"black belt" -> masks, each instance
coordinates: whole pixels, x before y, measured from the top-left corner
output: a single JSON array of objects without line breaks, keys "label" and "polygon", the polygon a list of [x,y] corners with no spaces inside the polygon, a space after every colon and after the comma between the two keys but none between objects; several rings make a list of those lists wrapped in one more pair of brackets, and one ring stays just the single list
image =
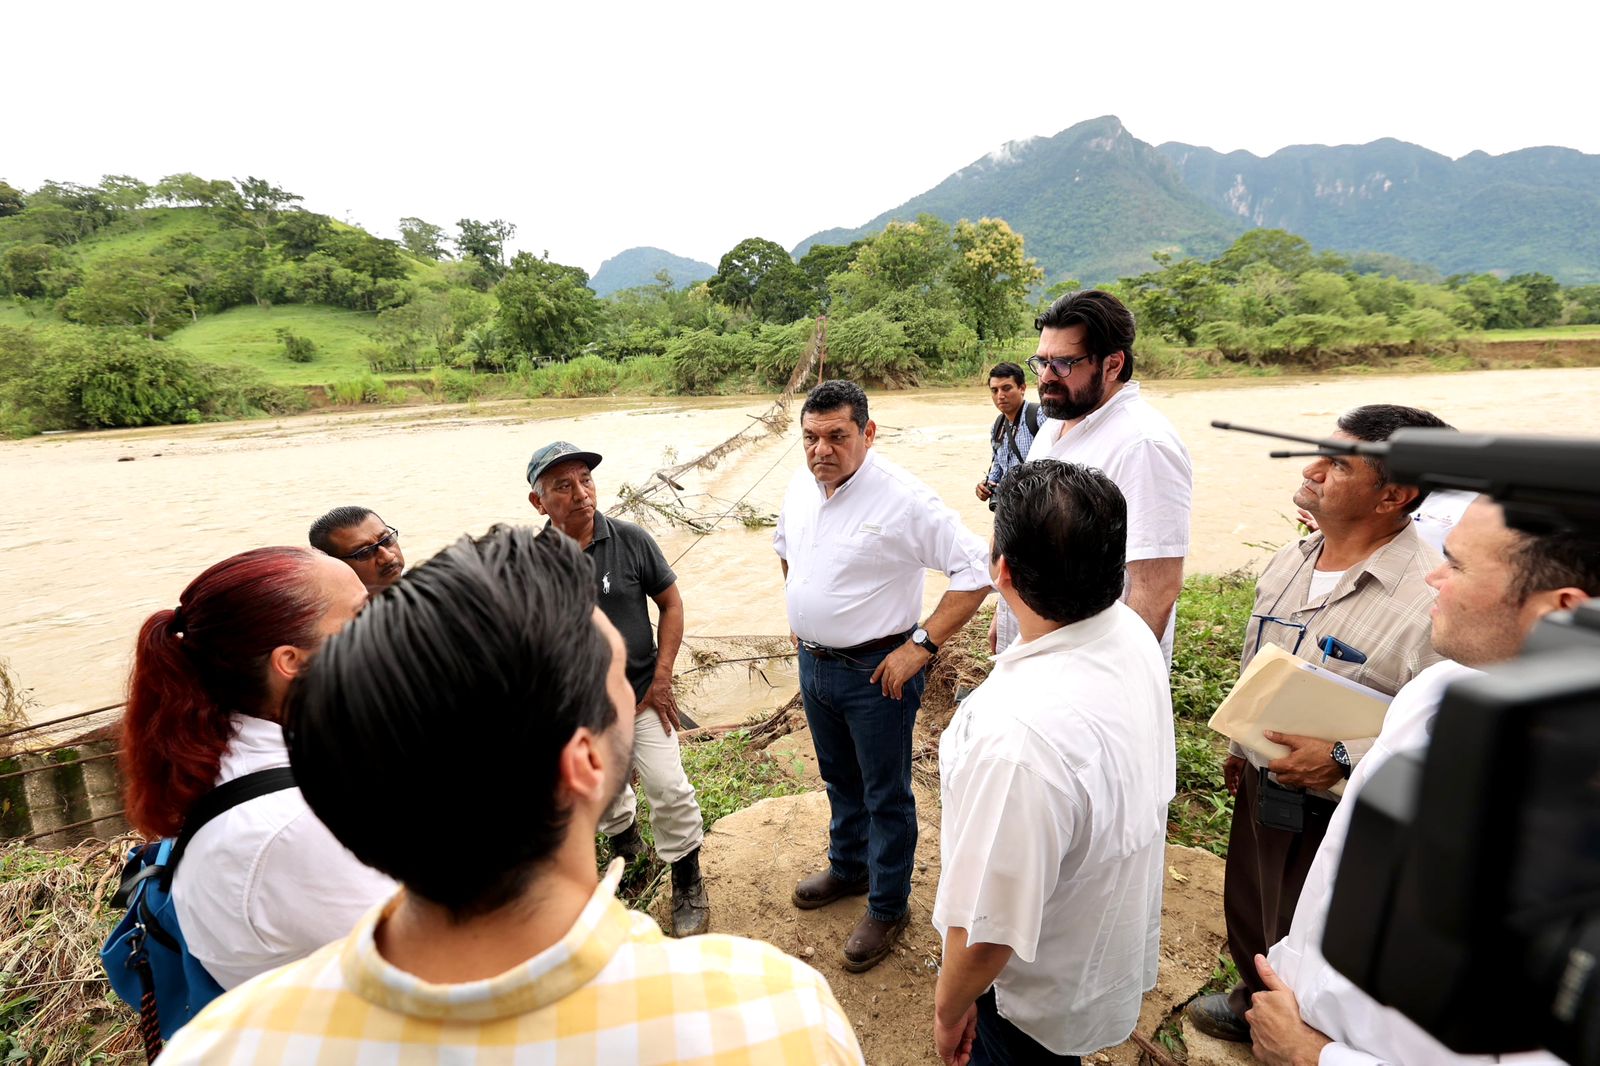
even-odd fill
[{"label": "black belt", "polygon": [[844,648],[832,648],[811,642],[802,640],[801,645],[816,658],[827,660],[848,658],[892,648],[907,641],[912,631],[908,630],[903,633],[892,635]]}]

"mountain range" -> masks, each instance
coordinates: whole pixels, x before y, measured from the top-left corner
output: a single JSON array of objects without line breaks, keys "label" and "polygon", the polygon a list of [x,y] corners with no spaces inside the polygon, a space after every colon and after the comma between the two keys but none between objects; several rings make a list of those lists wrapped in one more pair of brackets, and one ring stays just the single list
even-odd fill
[{"label": "mountain range", "polygon": [[589,283],[589,287],[598,295],[603,297],[624,289],[656,284],[658,271],[667,271],[674,288],[681,288],[709,278],[716,273],[716,267],[700,261],[679,256],[655,247],[641,246],[628,249],[603,262]]},{"label": "mountain range", "polygon": [[1094,284],[1151,269],[1154,251],[1211,258],[1249,227],[1281,228],[1302,235],[1320,250],[1389,253],[1451,273],[1543,271],[1569,284],[1600,282],[1600,156],[1554,147],[1529,148],[1494,157],[1479,151],[1455,160],[1413,144],[1387,138],[1363,145],[1286,147],[1265,157],[1172,142],[1155,146],[1135,138],[1114,115],[1078,123],[1052,137],[1010,142],[959,170],[934,187],[856,227],[824,230],[792,249],[797,258],[815,243],[842,244],[927,212],[944,219],[1002,217],[1026,237],[1028,253],[1040,260],[1048,284],[1070,277]]}]

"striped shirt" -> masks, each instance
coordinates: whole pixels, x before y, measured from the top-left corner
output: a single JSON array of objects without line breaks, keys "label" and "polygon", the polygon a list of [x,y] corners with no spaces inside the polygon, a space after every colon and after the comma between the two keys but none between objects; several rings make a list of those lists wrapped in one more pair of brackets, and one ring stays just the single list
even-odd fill
[{"label": "striped shirt", "polygon": [[299,961],[262,975],[213,1002],[175,1036],[161,1057],[163,1066],[191,1063],[400,1064],[404,1063],[631,1064],[862,1063],[853,1029],[819,973],[768,944],[723,934],[668,940],[649,916],[628,910],[613,896],[623,867],[616,862],[563,940],[509,971],[489,979],[459,984],[430,984],[387,963],[375,947],[374,932],[400,898],[370,911],[350,935]]},{"label": "striped shirt", "polygon": [[[1319,531],[1279,550],[1257,581],[1255,604],[1246,628],[1241,668],[1247,665],[1261,647],[1271,643],[1352,680],[1391,696],[1424,669],[1443,659],[1431,645],[1431,609],[1436,594],[1424,579],[1440,562],[1440,556],[1422,541],[1414,524],[1408,522],[1397,535],[1361,562],[1348,568],[1325,596],[1311,593],[1311,580],[1324,543]],[[1330,636],[1366,656],[1362,664],[1324,656],[1321,645]],[[1369,749],[1375,738],[1332,738],[1343,741],[1354,764]],[[1264,766],[1270,760],[1233,743],[1229,750],[1248,757],[1254,766]]]}]

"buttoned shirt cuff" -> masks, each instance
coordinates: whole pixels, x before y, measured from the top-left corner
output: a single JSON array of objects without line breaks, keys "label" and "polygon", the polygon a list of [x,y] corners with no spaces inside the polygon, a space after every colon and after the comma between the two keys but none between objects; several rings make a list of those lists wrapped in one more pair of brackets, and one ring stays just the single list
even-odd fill
[{"label": "buttoned shirt cuff", "polygon": [[1387,1066],[1387,1060],[1374,1056],[1345,1044],[1334,1042],[1325,1046],[1319,1055],[1318,1066]]}]

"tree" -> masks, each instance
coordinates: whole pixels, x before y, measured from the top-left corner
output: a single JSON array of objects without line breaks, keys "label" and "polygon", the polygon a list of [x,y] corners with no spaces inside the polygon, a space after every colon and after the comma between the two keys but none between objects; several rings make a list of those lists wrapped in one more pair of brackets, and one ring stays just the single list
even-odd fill
[{"label": "tree", "polygon": [[752,311],[764,321],[780,324],[786,324],[815,313],[821,303],[805,271],[791,261],[778,263],[761,278],[752,296]]},{"label": "tree", "polygon": [[152,340],[169,332],[181,322],[181,314],[187,293],[183,281],[168,271],[169,264],[152,256],[117,256],[100,260],[89,269],[82,285],[72,290],[61,302],[62,313],[70,319],[92,325],[137,326]]},{"label": "tree", "polygon": [[484,222],[463,217],[457,223],[459,234],[455,241],[458,253],[464,258],[470,257],[481,265],[492,281],[500,279],[506,273],[505,256],[505,244],[517,233],[515,225],[500,219]]},{"label": "tree", "polygon": [[129,175],[105,175],[100,185],[100,189],[107,204],[116,211],[127,212],[144,207],[149,201],[152,191],[151,186]]},{"label": "tree", "polygon": [[266,216],[266,223],[276,223],[280,214],[303,200],[303,197],[271,184],[268,180],[250,176],[243,179],[234,179],[245,209]]},{"label": "tree", "polygon": [[274,226],[272,233],[284,255],[294,259],[302,259],[316,251],[328,237],[331,231],[330,221],[326,216],[298,209],[286,212]]},{"label": "tree", "polygon": [[1185,344],[1195,344],[1201,325],[1216,317],[1227,291],[1211,265],[1192,258],[1173,262],[1171,253],[1157,252],[1153,257],[1162,269],[1133,278],[1123,279],[1118,285],[1134,313],[1142,332],[1154,333]]},{"label": "tree", "polygon": [[0,285],[14,295],[30,298],[50,295],[52,273],[64,265],[66,254],[57,246],[45,243],[12,245],[0,257]]},{"label": "tree", "polygon": [[951,242],[951,227],[942,220],[929,214],[922,214],[912,223],[893,221],[859,250],[850,267],[850,272],[866,281],[871,304],[893,292],[903,290],[929,291],[941,283],[955,255]]},{"label": "tree", "polygon": [[949,268],[948,276],[967,312],[967,319],[981,340],[1008,339],[1018,332],[1027,309],[1028,293],[1044,276],[1036,261],[1025,256],[1023,239],[1002,219],[981,218],[976,224],[964,219],[957,222],[952,242],[958,254]]},{"label": "tree", "polygon": [[238,195],[231,182],[224,180],[211,180],[203,179],[192,173],[185,172],[164,177],[152,189],[152,197],[171,206],[211,206],[222,201],[231,195]]},{"label": "tree", "polygon": [[1294,277],[1319,265],[1310,243],[1303,238],[1280,229],[1257,228],[1245,232],[1214,263],[1221,273],[1236,277],[1249,263],[1266,262],[1287,276]]},{"label": "tree", "polygon": [[443,260],[449,256],[445,248],[446,236],[443,228],[415,217],[405,217],[400,220],[399,227],[401,243],[410,253],[418,258],[436,261]]},{"label": "tree", "polygon": [[846,245],[815,244],[799,260],[799,267],[805,273],[813,288],[817,305],[825,310],[829,303],[829,279],[833,276],[847,271],[861,248],[865,245],[866,241],[858,240]]},{"label": "tree", "polygon": [[1559,283],[1552,277],[1546,274],[1534,272],[1513,275],[1507,279],[1506,284],[1522,289],[1526,310],[1524,324],[1529,327],[1539,327],[1553,325],[1560,321],[1565,308]]},{"label": "tree", "polygon": [[0,218],[20,213],[26,206],[26,202],[21,191],[3,181],[0,181]]},{"label": "tree", "polygon": [[717,273],[706,283],[713,298],[735,308],[752,309],[757,288],[768,273],[781,265],[795,266],[793,260],[786,250],[774,242],[763,238],[751,237],[743,240],[721,257]]},{"label": "tree", "polygon": [[588,275],[582,269],[553,262],[526,252],[518,254],[494,291],[499,303],[496,325],[500,334],[512,345],[532,355],[565,361],[592,338],[603,314],[599,300],[588,286]]}]

